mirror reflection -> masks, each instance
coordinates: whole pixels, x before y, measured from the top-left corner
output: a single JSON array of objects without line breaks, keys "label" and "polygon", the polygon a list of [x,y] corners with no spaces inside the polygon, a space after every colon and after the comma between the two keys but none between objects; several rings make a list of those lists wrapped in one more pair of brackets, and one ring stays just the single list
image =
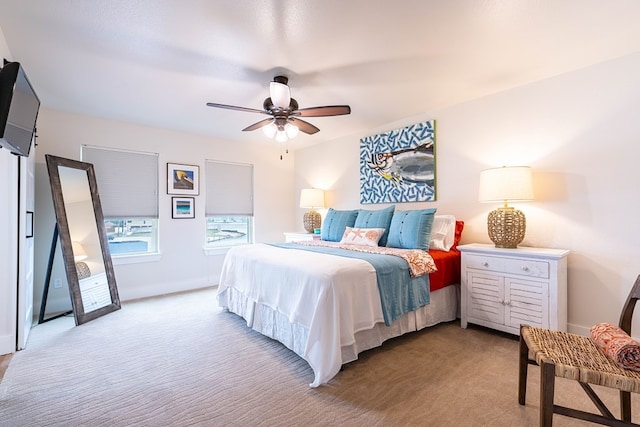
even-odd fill
[{"label": "mirror reflection", "polygon": [[92,164],[54,156],[46,155],[59,236],[72,303],[75,320],[78,325],[120,308],[120,303],[117,291],[100,202]]},{"label": "mirror reflection", "polygon": [[84,312],[87,313],[112,303],[108,285],[99,237],[88,179],[86,171],[63,166],[59,166],[58,170],[60,178],[60,182],[72,246],[72,251],[78,277]]}]

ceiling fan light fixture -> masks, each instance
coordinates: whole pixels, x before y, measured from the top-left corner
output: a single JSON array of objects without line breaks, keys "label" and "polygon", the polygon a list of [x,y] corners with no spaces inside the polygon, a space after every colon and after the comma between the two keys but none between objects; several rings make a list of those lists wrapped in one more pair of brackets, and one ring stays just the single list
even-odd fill
[{"label": "ceiling fan light fixture", "polygon": [[269,138],[274,138],[275,135],[278,129],[275,123],[271,123],[261,128],[263,129],[263,133]]},{"label": "ceiling fan light fixture", "polygon": [[279,129],[276,133],[275,138],[277,142],[283,143],[287,141],[288,141],[289,137],[287,135],[286,131],[280,130]]},{"label": "ceiling fan light fixture", "polygon": [[285,131],[288,138],[291,139],[295,138],[298,134],[300,129],[296,126],[292,124],[288,123],[285,127]]},{"label": "ceiling fan light fixture", "polygon": [[270,94],[271,100],[276,108],[282,109],[286,109],[289,107],[291,99],[290,95],[290,91],[288,85],[277,82],[270,82]]}]

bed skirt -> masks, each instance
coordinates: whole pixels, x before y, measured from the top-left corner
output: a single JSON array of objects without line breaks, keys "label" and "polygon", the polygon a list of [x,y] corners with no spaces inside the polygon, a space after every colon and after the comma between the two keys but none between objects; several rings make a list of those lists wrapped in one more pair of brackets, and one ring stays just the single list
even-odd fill
[{"label": "bed skirt", "polygon": [[[391,338],[441,323],[455,320],[459,316],[460,285],[453,285],[431,292],[431,303],[412,312],[406,313],[387,327],[384,323],[377,323],[373,328],[359,331],[355,335],[355,342],[341,343],[342,364],[356,360],[359,353],[369,349],[381,346],[383,342]],[[229,288],[228,310],[244,318],[248,326],[260,333],[280,342],[303,358],[309,330],[299,325],[290,323],[286,316],[265,305],[248,300],[244,295],[233,288]]]}]

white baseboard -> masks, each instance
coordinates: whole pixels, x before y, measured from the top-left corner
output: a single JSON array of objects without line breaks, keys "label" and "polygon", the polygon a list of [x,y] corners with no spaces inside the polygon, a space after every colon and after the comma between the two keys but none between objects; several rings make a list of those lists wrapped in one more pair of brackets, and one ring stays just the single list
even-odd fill
[{"label": "white baseboard", "polygon": [[151,297],[186,291],[199,289],[209,287],[214,285],[208,283],[204,283],[201,281],[194,281],[190,282],[184,282],[178,283],[174,282],[161,284],[155,284],[144,287],[138,287],[133,290],[119,290],[120,301],[125,301]]},{"label": "white baseboard", "polygon": [[9,354],[16,352],[16,339],[15,335],[11,334],[12,335],[0,335],[0,355]]},{"label": "white baseboard", "polygon": [[572,324],[568,324],[567,327],[567,331],[571,333],[578,334],[576,335],[590,336],[590,327],[586,327],[579,325]]}]

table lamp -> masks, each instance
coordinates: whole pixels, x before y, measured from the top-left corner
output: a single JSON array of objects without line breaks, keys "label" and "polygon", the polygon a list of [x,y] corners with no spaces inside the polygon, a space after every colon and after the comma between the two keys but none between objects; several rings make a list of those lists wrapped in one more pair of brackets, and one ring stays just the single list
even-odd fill
[{"label": "table lamp", "polygon": [[504,167],[488,169],[481,172],[479,190],[479,201],[484,202],[503,202],[503,207],[490,211],[487,222],[489,236],[497,248],[516,248],[524,239],[526,228],[526,218],[522,212],[508,206],[508,201],[524,201],[533,200],[533,189],[531,168],[524,166],[516,166],[508,167]]},{"label": "table lamp", "polygon": [[314,229],[320,228],[321,224],[321,214],[314,209],[319,208],[325,208],[324,199],[324,191],[320,189],[302,189],[300,199],[300,208],[309,208],[310,210],[303,215],[303,223],[305,230],[309,233],[314,233]]}]

